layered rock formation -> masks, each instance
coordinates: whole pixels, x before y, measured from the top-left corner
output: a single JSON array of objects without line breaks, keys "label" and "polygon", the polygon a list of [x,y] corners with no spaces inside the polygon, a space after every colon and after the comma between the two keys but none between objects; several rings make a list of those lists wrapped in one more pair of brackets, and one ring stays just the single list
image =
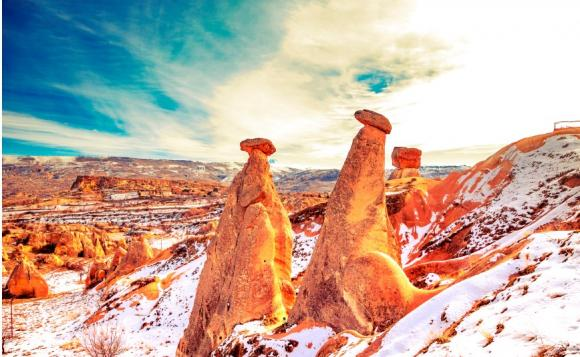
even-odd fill
[{"label": "layered rock formation", "polygon": [[41,224],[33,223],[31,224],[10,224],[5,227],[10,232],[3,238],[30,246],[31,250],[35,253],[54,253],[61,256],[95,258],[103,257],[107,252],[111,251],[118,246],[125,246],[124,240],[116,240],[112,239],[106,230],[92,226],[80,224]]},{"label": "layered rock formation", "polygon": [[298,323],[308,319],[327,324],[337,330],[353,329],[366,334],[384,330],[433,294],[416,288],[410,283],[400,266],[400,249],[390,230],[386,214],[384,172],[386,134],[390,133],[391,126],[387,118],[373,111],[362,110],[355,113],[355,118],[365,125],[356,136],[327,205],[324,223],[310,264],[306,272],[303,285],[289,319],[289,323]]},{"label": "layered rock formation", "polygon": [[178,346],[177,356],[204,356],[209,354],[229,335],[236,324],[259,319],[263,319],[265,323],[274,325],[286,321],[288,311],[294,303],[295,296],[290,277],[292,246],[292,230],[287,214],[275,189],[268,164],[268,156],[275,152],[275,146],[267,139],[250,139],[240,142],[241,150],[248,152],[249,158],[241,172],[235,177],[229,190],[227,201],[218,226],[216,236],[208,248],[207,259],[200,280],[190,321]]},{"label": "layered rock formation", "polygon": [[[83,194],[93,194],[96,198],[116,200],[125,197],[131,198],[144,197],[162,197],[174,195],[183,195],[203,197],[206,196],[220,196],[225,188],[219,182],[198,180],[196,181],[174,180],[151,178],[127,178],[107,176],[78,176],[70,190]],[[133,195],[122,196],[130,193]]]},{"label": "layered rock formation", "polygon": [[48,286],[42,275],[38,272],[33,263],[24,257],[20,257],[19,262],[14,268],[7,281],[6,288],[11,296],[19,298],[35,298],[48,296],[49,290]]},{"label": "layered rock formation", "polygon": [[391,158],[392,158],[392,165],[396,168],[390,175],[389,179],[398,179],[408,177],[420,177],[419,169],[421,165],[421,159],[422,151],[416,148],[399,147],[395,147],[393,150]]}]

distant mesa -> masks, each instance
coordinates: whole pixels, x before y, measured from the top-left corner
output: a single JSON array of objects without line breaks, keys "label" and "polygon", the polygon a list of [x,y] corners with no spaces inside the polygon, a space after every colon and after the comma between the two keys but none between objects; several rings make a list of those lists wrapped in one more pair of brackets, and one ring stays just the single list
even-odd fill
[{"label": "distant mesa", "polygon": [[[305,273],[303,285],[289,319],[290,324],[313,321],[330,325],[336,331],[352,329],[364,334],[369,334],[385,330],[436,292],[421,290],[412,285],[400,266],[400,248],[388,221],[386,209],[384,175],[386,134],[390,131],[390,124],[384,116],[370,111],[356,111],[355,118],[365,124],[355,138],[326,207],[326,216],[309,266]],[[376,130],[377,126],[386,130]]]},{"label": "distant mesa", "polygon": [[234,179],[229,189],[226,203],[216,233],[207,250],[207,260],[202,271],[189,324],[178,346],[177,356],[207,356],[232,332],[234,325],[254,320],[261,320],[267,325],[278,325],[286,321],[288,312],[295,300],[295,292],[291,283],[292,231],[288,215],[274,187],[267,157],[276,151],[273,145],[268,139],[250,139],[240,142],[240,149],[249,153],[248,161]]},{"label": "distant mesa", "polygon": [[421,159],[422,151],[416,148],[400,147],[394,147],[391,157],[392,159],[392,165],[396,168],[390,175],[389,179],[397,179],[409,177],[420,177],[419,169],[421,165]]},{"label": "distant mesa", "polygon": [[76,178],[70,189],[74,193],[84,198],[90,198],[108,201],[116,201],[136,199],[140,199],[163,198],[177,196],[212,197],[219,196],[221,191],[223,191],[223,186],[217,182],[200,180],[193,181],[150,178],[131,178],[107,176],[95,176],[81,175]]}]

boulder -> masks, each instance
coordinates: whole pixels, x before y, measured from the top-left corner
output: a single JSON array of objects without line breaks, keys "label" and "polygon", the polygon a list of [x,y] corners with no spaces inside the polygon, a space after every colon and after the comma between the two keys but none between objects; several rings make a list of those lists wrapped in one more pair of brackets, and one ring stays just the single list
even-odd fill
[{"label": "boulder", "polygon": [[356,136],[327,205],[325,219],[309,266],[305,274],[302,287],[289,319],[290,324],[311,320],[329,325],[337,331],[352,329],[364,334],[371,334],[386,329],[435,292],[418,290],[409,282],[400,265],[400,248],[389,224],[386,213],[384,171],[386,134],[391,130],[387,118],[377,113],[364,111],[357,111],[354,116],[365,125]]},{"label": "boulder", "polygon": [[11,296],[19,298],[36,298],[48,296],[49,290],[48,286],[42,275],[38,271],[34,265],[28,259],[23,257],[14,268],[9,277],[6,286],[7,290]]},{"label": "boulder", "polygon": [[390,175],[389,179],[398,179],[408,177],[420,177],[419,169],[421,165],[421,159],[422,151],[416,148],[398,147],[394,147],[391,157],[392,159],[392,165],[396,168]]},{"label": "boulder", "polygon": [[359,110],[355,112],[354,116],[356,120],[357,120],[366,126],[370,126],[376,128],[380,130],[386,134],[390,134],[392,127],[389,120],[384,116],[376,112],[366,109],[362,109],[364,110]]},{"label": "boulder", "polygon": [[227,200],[217,228],[216,236],[208,246],[207,257],[200,279],[190,320],[177,349],[177,356],[207,356],[232,332],[234,325],[254,320],[263,320],[266,325],[275,326],[286,321],[288,312],[294,302],[295,294],[290,277],[293,233],[289,219],[274,186],[267,157],[275,151],[273,144],[267,139],[251,139],[240,142],[241,150],[248,152],[249,158],[243,169],[235,178],[230,186]]},{"label": "boulder", "polygon": [[270,140],[262,138],[255,138],[251,139],[247,139],[240,142],[240,149],[250,154],[253,150],[257,150],[263,152],[267,156],[269,156],[276,152],[276,148]]},{"label": "boulder", "polygon": [[103,259],[95,259],[92,263],[89,269],[85,282],[86,287],[89,288],[94,286],[104,280],[107,274],[107,271],[109,271],[110,267],[107,261]]}]

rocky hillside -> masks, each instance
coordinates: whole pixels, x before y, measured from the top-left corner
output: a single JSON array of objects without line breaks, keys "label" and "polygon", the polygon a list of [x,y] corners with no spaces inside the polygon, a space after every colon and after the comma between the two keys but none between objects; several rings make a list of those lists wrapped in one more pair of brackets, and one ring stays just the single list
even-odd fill
[{"label": "rocky hillside", "polygon": [[[151,179],[197,181],[213,181],[228,184],[242,167],[242,163],[210,163],[180,160],[158,160],[127,158],[45,157],[27,157],[3,156],[2,174],[3,186],[3,199],[8,203],[26,204],[42,200],[52,199],[59,194],[66,193],[79,176],[114,177],[129,179]],[[330,192],[338,175],[338,170],[299,169],[272,165],[272,171],[278,190],[282,192]],[[421,168],[424,177],[442,177],[453,171],[465,168],[460,166],[429,166]]]},{"label": "rocky hillside", "polygon": [[[580,229],[578,211],[580,196],[580,129],[567,129],[519,141],[508,146],[473,167],[439,180],[422,177],[406,177],[385,182],[385,196],[388,239],[395,238],[400,246],[401,266],[367,280],[366,296],[369,300],[378,293],[379,281],[389,278],[393,271],[403,274],[415,287],[406,287],[401,291],[423,291],[432,296],[389,323],[388,329],[377,327],[363,334],[353,329],[335,328],[336,322],[306,319],[293,324],[272,324],[272,320],[259,318],[241,322],[217,345],[217,355],[254,356],[342,356],[489,355],[562,356],[580,353],[577,316],[572,312],[580,303]],[[52,271],[44,274],[51,293],[48,298],[15,304],[16,315],[32,317],[19,321],[19,339],[8,343],[11,355],[79,355],[83,326],[105,324],[120,326],[124,332],[129,350],[124,356],[135,354],[173,356],[190,320],[202,271],[208,257],[208,248],[216,238],[214,227],[207,230],[192,229],[181,235],[172,234],[172,247],[156,250],[156,256],[115,279],[84,291],[76,272]],[[293,233],[290,278],[299,295],[304,286],[316,286],[316,276],[338,274],[330,270],[306,279],[314,258],[321,270],[341,236],[340,230],[352,235],[357,257],[381,249],[381,241],[356,238],[356,220],[368,218],[358,213],[369,201],[380,208],[379,200],[361,200],[361,205],[341,206],[326,195],[309,194],[304,196],[282,195],[282,201],[293,208],[289,218]],[[125,220],[136,229],[171,227],[189,215],[191,221],[183,226],[199,227],[206,218],[215,222],[224,209],[221,203],[212,209],[181,208],[178,214],[166,209],[124,208],[121,215],[101,212],[90,215],[92,220]],[[355,179],[357,170],[371,170],[362,161],[354,160],[361,166],[347,175],[350,181],[341,195],[378,193],[377,184],[365,192],[366,181]],[[322,249],[318,247],[331,204],[335,221],[347,222],[326,233],[335,235]],[[339,273],[364,285],[360,277],[383,266],[360,265],[357,276]],[[52,220],[89,222],[82,216],[69,213],[52,213]],[[243,250],[237,253],[236,260],[250,259]],[[27,213],[27,221],[19,221],[21,225],[30,224],[33,214]],[[160,249],[158,239],[151,235],[152,246]],[[353,291],[347,300],[351,305],[358,293]],[[354,317],[363,318],[362,312],[353,307]],[[383,220],[374,214],[374,226]],[[373,138],[377,131],[368,129]]]}]

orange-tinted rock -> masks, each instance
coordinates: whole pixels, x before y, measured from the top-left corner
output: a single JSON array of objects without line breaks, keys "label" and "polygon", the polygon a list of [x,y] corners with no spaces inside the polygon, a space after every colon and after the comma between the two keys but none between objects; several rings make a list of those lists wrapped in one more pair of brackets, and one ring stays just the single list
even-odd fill
[{"label": "orange-tinted rock", "polygon": [[146,263],[154,257],[153,251],[147,239],[142,236],[137,237],[133,237],[128,247],[127,253],[121,260],[115,272],[116,275],[122,275],[130,272]]},{"label": "orange-tinted rock", "polygon": [[61,255],[65,255],[71,257],[77,257],[83,253],[83,249],[82,236],[75,232],[63,232],[57,246],[55,250],[55,254]]},{"label": "orange-tinted rock", "polygon": [[116,196],[111,196],[110,193],[112,191],[119,195],[116,197],[121,197],[125,194],[131,193],[140,197],[164,197],[170,195],[184,195],[202,197],[212,193],[212,195],[219,195],[224,191],[224,186],[220,183],[212,181],[197,180],[193,181],[150,178],[130,178],[106,176],[78,176],[71,188],[72,191],[85,197],[93,197],[96,199],[114,200]]},{"label": "orange-tinted rock", "polygon": [[396,168],[390,175],[389,179],[397,179],[409,177],[420,177],[419,169],[421,165],[421,157],[422,153],[420,149],[415,148],[399,147],[394,147],[391,157],[392,159],[392,165]]},{"label": "orange-tinted rock", "polygon": [[284,322],[295,298],[290,276],[292,245],[292,230],[287,214],[275,189],[269,168],[267,155],[274,149],[270,149],[267,140],[242,141],[241,149],[250,152],[248,161],[242,170],[235,178],[230,186],[227,201],[217,229],[216,238],[211,242],[207,252],[207,260],[201,275],[193,309],[188,326],[178,346],[177,356],[206,356],[213,350],[229,335],[236,324],[263,318],[265,323],[274,325]]},{"label": "orange-tinted rock", "polygon": [[125,256],[127,255],[127,251],[121,247],[118,247],[111,261],[111,263],[109,269],[111,272],[116,270]]},{"label": "orange-tinted rock", "polygon": [[[386,198],[387,204],[389,221],[393,224],[395,235],[402,246],[410,244],[410,242],[420,238],[418,233],[424,230],[431,222],[435,213],[429,199],[428,190],[438,185],[440,181],[436,180],[419,177],[407,178],[386,181],[387,196]],[[408,260],[401,263],[406,264]],[[409,253],[412,255],[413,251]]]},{"label": "orange-tinted rock", "polygon": [[97,260],[94,260],[90,267],[84,284],[88,287],[92,287],[96,285],[105,279],[107,272],[109,269],[109,265],[107,261],[101,259]]},{"label": "orange-tinted rock", "polygon": [[374,127],[380,130],[386,134],[390,134],[392,127],[389,120],[385,116],[370,110],[365,109],[356,111],[354,115],[357,120],[362,123],[366,126],[367,125]]},{"label": "orange-tinted rock", "polygon": [[398,147],[394,147],[391,157],[393,166],[403,169],[404,168],[413,168],[418,169],[421,165],[421,159],[422,151],[416,148]]},{"label": "orange-tinted rock", "polygon": [[8,279],[6,287],[11,296],[21,298],[44,297],[48,296],[49,290],[48,286],[42,275],[37,271],[32,262],[25,258],[23,258],[14,268]]},{"label": "orange-tinted rock", "polygon": [[32,248],[33,252],[48,253],[54,253],[62,256],[77,257],[81,256],[90,258],[99,257],[105,254],[108,249],[125,244],[124,240],[112,240],[109,235],[105,230],[90,226],[78,224],[26,224],[12,229],[11,237],[22,240],[27,237],[28,245]]},{"label": "orange-tinted rock", "polygon": [[270,140],[262,138],[256,138],[252,139],[248,139],[244,140],[240,143],[240,149],[250,154],[252,150],[259,150],[268,156],[269,156],[276,152],[276,148]]},{"label": "orange-tinted rock", "polygon": [[295,305],[290,316],[290,324],[302,322],[309,319],[329,325],[338,331],[353,329],[366,334],[386,329],[434,293],[414,288],[400,267],[400,250],[397,241],[390,232],[386,214],[384,172],[386,132],[368,124],[356,136],[327,205],[324,223]]}]

